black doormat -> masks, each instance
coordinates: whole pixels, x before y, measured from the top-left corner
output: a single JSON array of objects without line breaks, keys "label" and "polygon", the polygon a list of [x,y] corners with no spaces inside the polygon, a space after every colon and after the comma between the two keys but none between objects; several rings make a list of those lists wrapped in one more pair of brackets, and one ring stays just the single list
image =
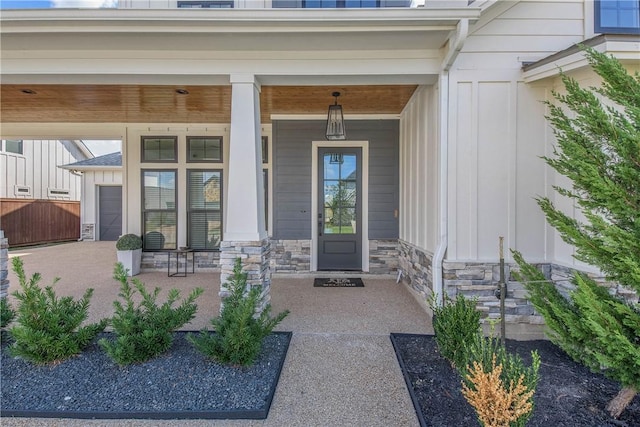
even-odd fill
[{"label": "black doormat", "polygon": [[364,287],[364,284],[361,278],[314,278],[314,287]]}]

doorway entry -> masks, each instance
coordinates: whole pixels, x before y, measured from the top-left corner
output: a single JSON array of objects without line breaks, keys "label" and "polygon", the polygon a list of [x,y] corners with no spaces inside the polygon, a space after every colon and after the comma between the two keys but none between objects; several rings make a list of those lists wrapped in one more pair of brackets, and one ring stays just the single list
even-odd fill
[{"label": "doorway entry", "polygon": [[317,270],[362,270],[363,236],[363,215],[362,190],[363,186],[362,159],[362,147],[318,147],[317,182],[317,207],[316,211],[317,233]]},{"label": "doorway entry", "polygon": [[122,233],[122,186],[100,186],[98,191],[99,195],[99,241],[116,241]]}]

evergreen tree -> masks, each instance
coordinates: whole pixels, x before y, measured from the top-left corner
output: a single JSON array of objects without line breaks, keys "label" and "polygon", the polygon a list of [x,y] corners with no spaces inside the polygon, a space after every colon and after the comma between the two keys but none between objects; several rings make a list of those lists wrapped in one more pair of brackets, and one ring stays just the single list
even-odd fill
[{"label": "evergreen tree", "polygon": [[[559,104],[548,102],[549,118],[558,142],[553,156],[544,158],[547,164],[572,181],[572,188],[553,187],[558,193],[571,199],[584,216],[584,221],[573,218],[554,206],[548,197],[536,199],[547,219],[565,241],[576,248],[574,258],[598,267],[608,279],[640,294],[640,74],[630,75],[616,59],[589,49],[584,50],[592,69],[604,80],[600,88],[581,88],[575,80],[563,74],[562,78],[567,94],[552,93]],[[640,307],[637,302],[630,302],[609,294],[608,290],[585,275],[576,273],[572,281],[576,288],[566,300],[551,283],[525,283],[532,303],[545,319],[552,340],[577,361],[620,382],[622,389],[606,408],[614,418],[618,417],[640,389]],[[514,251],[514,258],[521,268],[521,280],[544,281],[544,276],[523,260],[520,254]]]}]

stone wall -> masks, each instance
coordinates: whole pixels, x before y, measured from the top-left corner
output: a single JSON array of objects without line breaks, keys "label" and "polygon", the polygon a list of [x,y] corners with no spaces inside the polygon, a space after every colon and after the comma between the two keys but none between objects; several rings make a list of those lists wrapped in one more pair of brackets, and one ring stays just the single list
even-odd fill
[{"label": "stone wall", "polygon": [[372,274],[388,274],[397,272],[400,267],[398,240],[396,239],[388,239],[384,240],[369,240],[369,272]]},{"label": "stone wall", "polygon": [[430,297],[433,291],[432,274],[432,264],[433,254],[422,250],[402,240],[398,240],[399,258],[399,267],[402,272],[402,280],[406,283],[413,289],[423,295],[426,301]]},{"label": "stone wall", "polygon": [[4,231],[0,229],[0,298],[6,298],[8,294],[9,286],[8,272],[9,268],[8,253],[8,248],[9,246],[8,239],[4,237]]},{"label": "stone wall", "polygon": [[[200,252],[196,251],[192,254],[195,258],[195,272],[220,272],[220,252]],[[141,271],[145,272],[152,271],[167,271],[167,266],[169,258],[167,252],[143,252],[142,254]],[[174,256],[172,264],[175,265],[175,258]],[[189,264],[190,260],[191,255],[189,255]]]},{"label": "stone wall", "polygon": [[[443,266],[443,279],[445,291],[450,298],[454,298],[460,293],[469,298],[477,298],[478,302],[477,308],[482,313],[483,319],[500,319],[500,301],[496,296],[497,285],[500,278],[500,267],[498,263],[451,262],[444,261]],[[505,301],[505,318],[507,323],[543,324],[543,318],[535,312],[533,307],[526,298],[527,293],[523,286],[511,278],[511,270],[514,266],[505,264],[505,277],[507,281],[507,297]],[[550,270],[548,265],[542,265],[543,272],[548,276]]]},{"label": "stone wall", "polygon": [[261,301],[262,305],[258,309],[260,312],[270,301],[271,272],[269,267],[271,254],[271,245],[268,238],[261,241],[241,241],[237,242],[227,241],[222,242],[220,248],[220,261],[221,275],[220,282],[221,284],[220,295],[223,298],[228,295],[228,291],[223,285],[233,273],[235,261],[239,257],[242,261],[243,271],[247,273],[247,285],[253,287],[258,287],[262,289]]},{"label": "stone wall", "polygon": [[311,252],[311,240],[274,240],[271,241],[272,249],[272,254],[270,264],[272,273],[285,273],[310,272]]},{"label": "stone wall", "polygon": [[[549,268],[549,272],[547,276],[551,278],[562,293],[566,296],[575,288],[571,281],[572,276],[575,270],[567,267],[553,264]],[[626,288],[615,282],[608,281],[601,276],[594,274],[587,273],[587,275],[601,285],[608,288],[610,294],[619,296],[630,303],[639,303],[639,297],[633,290]]]}]

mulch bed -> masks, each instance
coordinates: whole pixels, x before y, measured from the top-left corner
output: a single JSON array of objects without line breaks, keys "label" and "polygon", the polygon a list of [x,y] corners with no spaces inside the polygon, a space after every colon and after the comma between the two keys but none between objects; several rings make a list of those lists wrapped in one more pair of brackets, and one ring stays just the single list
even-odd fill
[{"label": "mulch bed", "polygon": [[[604,427],[608,426],[640,427],[640,397],[636,396],[619,420],[613,420],[605,410],[608,401],[617,394],[620,386],[602,375],[593,373],[583,366],[576,363],[550,341],[521,341],[507,340],[507,349],[521,355],[527,364],[531,363],[530,351],[537,350],[541,358],[540,377],[536,391],[534,412],[527,427]],[[434,427],[469,426],[479,425],[474,411],[461,394],[461,377],[440,354],[434,337],[429,335],[392,334],[391,338],[421,425]]]},{"label": "mulch bed", "polygon": [[[7,347],[9,340],[3,331],[1,362],[1,417],[37,417],[127,419],[134,418],[165,419],[263,419],[267,417],[291,338],[291,332],[275,332],[265,338],[260,354],[254,365],[245,368],[225,366],[204,357],[186,340],[184,332],[175,332],[173,345],[168,352],[146,362],[120,367],[114,363],[95,341],[79,355],[56,364],[38,366],[8,354]],[[111,333],[103,333],[100,337],[109,337]]]}]

